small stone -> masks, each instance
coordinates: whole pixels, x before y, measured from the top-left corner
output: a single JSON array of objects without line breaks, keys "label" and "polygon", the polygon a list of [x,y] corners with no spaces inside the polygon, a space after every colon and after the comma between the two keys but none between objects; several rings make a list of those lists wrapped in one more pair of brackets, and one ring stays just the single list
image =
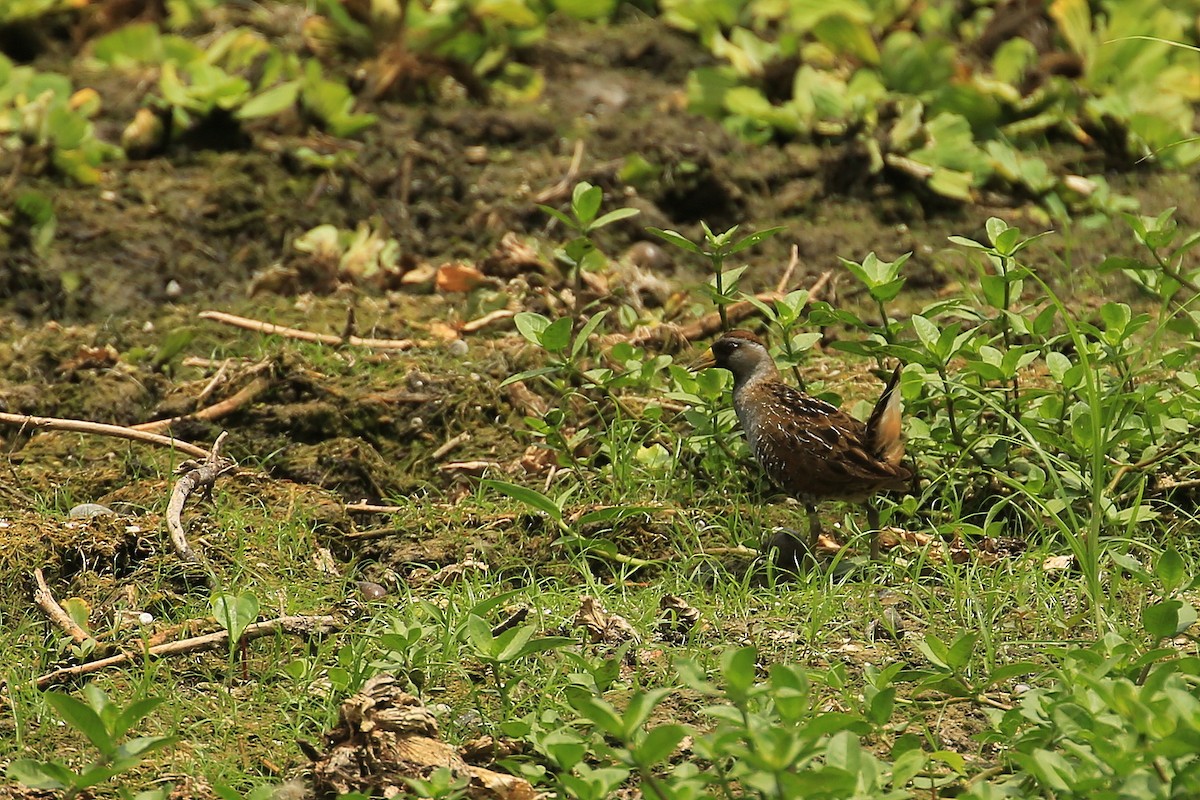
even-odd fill
[{"label": "small stone", "polygon": [[469,347],[466,341],[461,339],[451,341],[448,347],[449,354],[457,358],[461,358],[466,356],[469,350]]},{"label": "small stone", "polygon": [[378,583],[367,581],[356,581],[356,585],[363,598],[367,600],[378,600],[384,598],[388,593],[385,587]]},{"label": "small stone", "polygon": [[170,299],[177,299],[182,296],[183,292],[182,286],[175,280],[171,279],[167,284],[165,288],[165,294]]},{"label": "small stone", "polygon": [[654,243],[647,241],[639,241],[629,247],[625,254],[625,259],[634,266],[646,272],[660,272],[671,267],[673,262],[671,257],[665,250]]},{"label": "small stone", "polygon": [[85,519],[102,516],[115,516],[115,512],[103,505],[95,503],[85,503],[74,506],[69,512],[69,517],[73,519]]}]

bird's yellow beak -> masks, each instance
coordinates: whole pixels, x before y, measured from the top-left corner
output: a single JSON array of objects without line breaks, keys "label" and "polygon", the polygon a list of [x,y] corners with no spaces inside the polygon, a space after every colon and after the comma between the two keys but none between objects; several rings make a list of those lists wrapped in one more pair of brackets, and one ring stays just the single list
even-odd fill
[{"label": "bird's yellow beak", "polygon": [[711,368],[715,366],[715,356],[711,348],[709,348],[698,356],[689,366],[690,371],[697,372],[706,369]]}]

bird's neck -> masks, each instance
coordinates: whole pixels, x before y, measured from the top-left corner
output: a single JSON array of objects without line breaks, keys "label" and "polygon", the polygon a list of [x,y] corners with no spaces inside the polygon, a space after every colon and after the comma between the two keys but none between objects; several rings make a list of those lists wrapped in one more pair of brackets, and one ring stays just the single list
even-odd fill
[{"label": "bird's neck", "polygon": [[766,359],[747,372],[734,374],[734,389],[735,393],[754,386],[779,380],[779,372],[772,359]]}]

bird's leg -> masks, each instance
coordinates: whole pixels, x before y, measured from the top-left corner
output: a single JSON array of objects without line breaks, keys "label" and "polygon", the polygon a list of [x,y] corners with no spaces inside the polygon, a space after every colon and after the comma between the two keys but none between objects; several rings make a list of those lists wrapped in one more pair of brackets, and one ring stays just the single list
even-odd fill
[{"label": "bird's leg", "polygon": [[815,505],[807,502],[805,506],[807,512],[809,525],[809,540],[808,547],[810,556],[815,560],[821,531],[821,525],[818,513]]},{"label": "bird's leg", "polygon": [[872,561],[877,561],[880,557],[880,517],[878,508],[869,500],[866,505],[870,540],[870,557]]}]

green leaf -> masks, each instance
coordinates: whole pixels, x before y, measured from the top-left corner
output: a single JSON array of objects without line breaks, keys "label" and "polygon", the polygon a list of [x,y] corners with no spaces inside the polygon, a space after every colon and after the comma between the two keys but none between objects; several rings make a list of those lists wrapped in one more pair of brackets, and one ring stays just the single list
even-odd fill
[{"label": "green leaf", "polygon": [[570,229],[574,231],[578,227],[575,221],[565,214],[556,209],[546,205],[538,204],[537,207],[563,224]]},{"label": "green leaf", "polygon": [[244,120],[276,115],[296,104],[301,90],[301,81],[295,80],[279,84],[255,96],[242,105],[235,114],[235,118]]},{"label": "green leaf", "polygon": [[609,312],[610,309],[604,309],[593,315],[582,327],[576,336],[571,351],[571,358],[574,359],[586,348],[589,338],[595,331]]},{"label": "green leaf", "polygon": [[46,701],[58,714],[66,722],[73,728],[83,734],[105,756],[112,755],[117,745],[97,712],[88,705],[72,696],[57,692],[46,692],[45,697]]},{"label": "green leaf", "polygon": [[563,521],[563,513],[561,508],[549,497],[533,489],[508,482],[488,479],[481,482],[483,486],[500,492],[530,507],[545,513],[560,523]]},{"label": "green leaf", "polygon": [[613,521],[618,521],[633,516],[651,514],[658,510],[651,506],[614,506],[593,511],[584,514],[578,518],[577,522],[581,526]]},{"label": "green leaf", "polygon": [[121,737],[132,727],[148,715],[166,699],[161,697],[149,697],[134,702],[120,712],[110,726],[110,732],[114,738]]},{"label": "green leaf", "polygon": [[622,741],[632,741],[636,734],[649,719],[655,708],[674,691],[670,686],[656,689],[635,692],[631,697],[622,718]]},{"label": "green leaf", "polygon": [[917,646],[927,659],[935,665],[944,669],[951,669],[949,661],[949,649],[934,633],[927,633],[923,640],[916,642]]},{"label": "green leaf", "polygon": [[229,640],[231,648],[239,642],[245,630],[257,617],[259,609],[259,600],[252,592],[244,592],[236,595],[231,593],[220,593],[212,597],[210,602],[215,619],[229,632]]},{"label": "green leaf", "polygon": [[470,642],[480,656],[490,661],[497,661],[500,649],[500,645],[491,632],[491,626],[482,618],[474,614],[467,616],[465,627]]},{"label": "green leaf", "polygon": [[571,317],[562,317],[546,327],[540,334],[540,344],[547,350],[555,353],[563,351],[570,344],[572,321]]},{"label": "green leaf", "polygon": [[641,742],[633,749],[641,767],[651,767],[659,764],[666,763],[679,744],[688,733],[688,728],[679,724],[666,724],[657,726],[649,731]]},{"label": "green leaf", "polygon": [[754,233],[747,236],[732,245],[729,249],[725,251],[725,255],[733,255],[749,248],[777,234],[785,229],[782,225]]},{"label": "green leaf", "polygon": [[1169,546],[1158,559],[1153,572],[1162,585],[1165,593],[1169,594],[1185,584],[1188,578],[1184,561],[1174,546]]},{"label": "green leaf", "polygon": [[731,696],[744,695],[754,683],[756,676],[756,669],[757,651],[753,645],[724,651],[721,662],[722,675],[726,681]]},{"label": "green leaf", "polygon": [[1148,605],[1143,612],[1143,625],[1148,634],[1157,639],[1165,639],[1173,637],[1187,630],[1197,621],[1197,613],[1194,607],[1186,601],[1171,599]]},{"label": "green leaf", "polygon": [[602,189],[583,180],[574,187],[572,198],[572,210],[580,225],[585,228],[594,220],[601,204],[603,196]]},{"label": "green leaf", "polygon": [[701,247],[682,235],[672,230],[665,230],[647,226],[646,231],[686,251],[699,255],[703,255],[704,251]]},{"label": "green leaf", "polygon": [[550,320],[540,314],[533,312],[523,311],[515,315],[514,324],[521,335],[533,344],[542,345],[542,334],[550,324]]},{"label": "green leaf", "polygon": [[19,759],[11,762],[6,769],[6,777],[33,789],[46,789],[51,790],[68,788],[73,785],[75,774],[63,765],[55,762],[41,762],[31,759]]},{"label": "green leaf", "polygon": [[627,207],[608,212],[597,219],[588,226],[589,231],[599,229],[617,221],[638,215],[641,210]]}]

